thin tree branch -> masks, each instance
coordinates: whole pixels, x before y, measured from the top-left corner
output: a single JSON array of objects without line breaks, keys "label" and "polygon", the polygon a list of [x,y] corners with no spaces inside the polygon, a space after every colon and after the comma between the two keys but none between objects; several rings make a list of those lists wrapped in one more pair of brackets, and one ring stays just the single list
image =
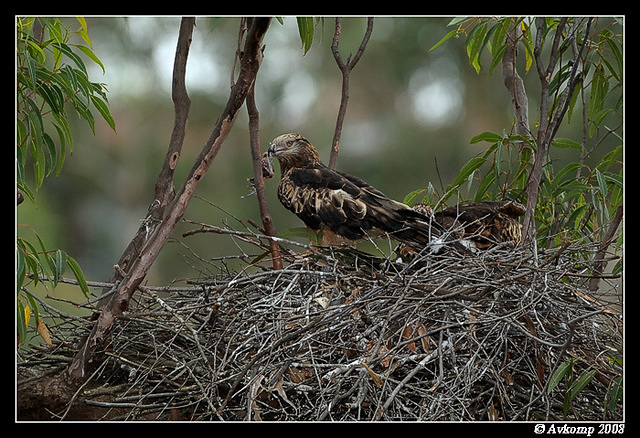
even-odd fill
[{"label": "thin tree branch", "polygon": [[503,80],[506,87],[511,94],[515,116],[515,134],[523,136],[530,136],[528,110],[528,99],[522,78],[518,74],[516,66],[517,54],[517,44],[519,40],[517,36],[518,23],[512,23],[507,35],[507,44],[505,52],[502,59],[502,70]]},{"label": "thin tree branch", "polygon": [[[259,112],[255,100],[255,88],[252,87],[247,96],[246,103],[249,119],[250,146],[253,166],[253,182],[258,200],[260,214],[265,233],[269,236],[276,236],[276,230],[269,211],[268,202],[265,190],[262,166],[262,158],[259,137]],[[283,268],[283,264],[279,245],[276,241],[271,239],[269,242],[273,268],[278,270]]]},{"label": "thin tree branch", "polygon": [[[175,168],[179,159],[185,136],[188,116],[191,102],[186,89],[185,80],[187,62],[195,21],[195,17],[184,17],[181,21],[173,68],[172,91],[172,98],[174,105],[174,125],[164,162],[155,184],[155,191],[153,200],[149,206],[147,214],[136,234],[125,249],[117,263],[119,269],[115,269],[107,282],[112,284],[124,278],[121,272],[128,272],[134,261],[139,255],[146,242],[153,234],[161,221],[167,206],[174,198],[175,192],[173,180]],[[103,299],[98,304],[98,308],[105,306],[108,300]],[[94,314],[91,318],[96,319],[98,315]]]},{"label": "thin tree branch", "polygon": [[[579,50],[575,54],[572,63],[571,73],[564,91],[557,106],[557,109],[551,121],[550,127],[551,131],[548,136],[547,141],[550,145],[556,134],[570,104],[571,98],[580,79],[583,73],[578,73],[578,68],[580,59],[589,39],[590,30],[593,18],[588,18],[585,31]],[[570,33],[570,37],[575,43],[578,37],[579,22],[575,22],[573,27]]]},{"label": "thin tree branch", "polygon": [[241,17],[240,22],[238,34],[237,43],[236,55],[233,62],[230,74],[230,89],[234,86],[235,82],[234,75],[235,77],[235,72],[238,60],[240,60],[242,56],[242,42],[247,31],[247,17]]},{"label": "thin tree branch", "polygon": [[349,97],[349,80],[351,71],[359,61],[364,51],[372,33],[374,17],[369,17],[367,23],[367,27],[361,43],[356,54],[353,58],[349,57],[346,63],[341,57],[338,47],[340,39],[342,26],[342,19],[337,16],[336,21],[335,30],[331,48],[334,57],[342,75],[342,89],[341,98],[332,145],[329,163],[329,168],[335,168],[337,161],[339,150],[340,139]]},{"label": "thin tree branch", "polygon": [[112,297],[99,316],[89,336],[80,348],[68,370],[70,375],[77,378],[86,377],[88,364],[92,361],[96,349],[107,337],[115,321],[127,308],[134,292],[141,283],[185,211],[199,184],[212,163],[226,138],[248,93],[254,82],[262,57],[262,41],[270,23],[270,18],[261,18],[248,19],[248,30],[238,79],[232,88],[227,103],[210,136],[165,217],[134,262],[126,276],[122,281],[118,290]]}]

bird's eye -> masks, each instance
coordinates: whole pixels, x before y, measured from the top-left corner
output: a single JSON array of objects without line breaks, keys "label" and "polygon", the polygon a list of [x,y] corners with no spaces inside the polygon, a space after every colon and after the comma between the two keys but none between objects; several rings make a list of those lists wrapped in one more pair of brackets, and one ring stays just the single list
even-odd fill
[{"label": "bird's eye", "polygon": [[288,147],[292,146],[293,142],[293,140],[288,140],[286,143]]}]

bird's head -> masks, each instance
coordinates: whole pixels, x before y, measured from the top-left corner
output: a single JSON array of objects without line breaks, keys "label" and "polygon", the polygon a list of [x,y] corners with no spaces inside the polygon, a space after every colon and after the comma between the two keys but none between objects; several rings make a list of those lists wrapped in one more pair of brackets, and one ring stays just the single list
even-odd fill
[{"label": "bird's head", "polygon": [[316,149],[307,139],[296,133],[281,134],[273,140],[270,145],[267,152],[268,156],[275,156],[282,167],[306,167],[313,164],[321,163],[319,155]]}]

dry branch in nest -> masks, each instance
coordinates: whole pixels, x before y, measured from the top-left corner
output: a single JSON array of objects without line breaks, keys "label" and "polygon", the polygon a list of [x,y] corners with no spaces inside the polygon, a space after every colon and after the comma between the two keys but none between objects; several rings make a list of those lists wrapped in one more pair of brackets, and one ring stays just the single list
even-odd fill
[{"label": "dry branch in nest", "polygon": [[[141,288],[128,312],[121,318],[102,352],[104,359],[72,402],[104,409],[104,418],[124,420],[150,419],[316,421],[396,420],[451,421],[485,420],[597,420],[622,418],[622,406],[608,407],[613,386],[622,373],[622,307],[620,291],[598,294],[588,293],[588,257],[596,247],[567,247],[535,253],[523,248],[497,247],[470,258],[453,254],[421,256],[407,264],[391,261],[389,257],[373,257],[348,248],[309,248],[284,250],[285,269],[255,269],[178,288]],[[50,366],[73,355],[72,339],[60,339],[52,352],[33,351],[20,359],[19,380],[27,380],[27,371]],[[589,369],[595,377],[571,400],[564,418],[566,378],[549,390],[549,379],[560,365],[573,358],[574,378]],[[270,247],[264,236],[213,227],[209,229],[253,242],[260,250]],[[64,321],[76,325],[76,338],[80,321]]]}]

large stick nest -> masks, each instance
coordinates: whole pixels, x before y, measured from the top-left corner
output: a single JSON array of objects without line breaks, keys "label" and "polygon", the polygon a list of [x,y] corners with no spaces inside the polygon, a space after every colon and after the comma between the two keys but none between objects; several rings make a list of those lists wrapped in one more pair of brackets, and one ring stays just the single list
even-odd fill
[{"label": "large stick nest", "polygon": [[[126,420],[147,419],[220,420],[417,420],[436,421],[499,420],[622,419],[622,403],[611,404],[611,396],[622,375],[622,300],[620,291],[603,279],[599,294],[587,291],[589,278],[588,259],[596,248],[567,246],[535,253],[525,248],[499,247],[465,258],[453,253],[421,256],[409,263],[398,263],[386,258],[372,258],[354,250],[311,248],[285,254],[285,270],[255,269],[204,280],[183,288],[142,288],[104,346],[103,360],[73,402],[104,407],[105,418]],[[52,353],[35,351],[23,357],[18,371],[56,364],[42,357],[71,357],[73,339],[62,339]],[[566,402],[570,384],[586,373],[594,374],[592,380]],[[558,383],[549,384],[556,369],[569,363],[574,369]]]}]

